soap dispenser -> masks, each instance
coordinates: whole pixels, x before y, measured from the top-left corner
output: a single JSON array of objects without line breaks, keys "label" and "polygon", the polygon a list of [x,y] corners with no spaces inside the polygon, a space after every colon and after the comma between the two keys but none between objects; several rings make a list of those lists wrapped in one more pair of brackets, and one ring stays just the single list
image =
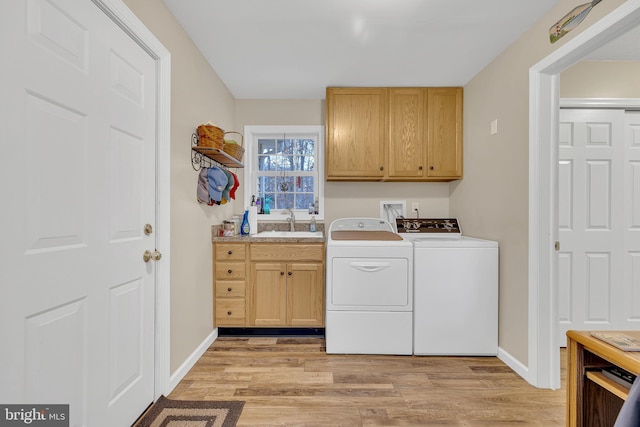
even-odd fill
[{"label": "soap dispenser", "polygon": [[312,216],[310,222],[310,232],[316,232],[316,221],[315,216]]}]

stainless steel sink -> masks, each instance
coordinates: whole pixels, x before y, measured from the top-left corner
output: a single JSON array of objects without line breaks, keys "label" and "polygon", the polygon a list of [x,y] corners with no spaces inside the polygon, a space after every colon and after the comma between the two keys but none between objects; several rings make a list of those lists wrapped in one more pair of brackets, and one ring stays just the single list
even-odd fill
[{"label": "stainless steel sink", "polygon": [[256,234],[251,237],[258,238],[323,238],[323,231],[310,232],[312,231],[283,231],[273,230],[271,231],[264,231]]}]

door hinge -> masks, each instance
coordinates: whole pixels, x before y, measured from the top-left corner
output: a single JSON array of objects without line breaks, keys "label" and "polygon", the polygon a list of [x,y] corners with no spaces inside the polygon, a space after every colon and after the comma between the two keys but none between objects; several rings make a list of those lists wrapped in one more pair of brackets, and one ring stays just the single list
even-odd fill
[{"label": "door hinge", "polygon": [[554,247],[556,251],[559,251],[560,249],[560,243],[559,241],[555,241]]}]

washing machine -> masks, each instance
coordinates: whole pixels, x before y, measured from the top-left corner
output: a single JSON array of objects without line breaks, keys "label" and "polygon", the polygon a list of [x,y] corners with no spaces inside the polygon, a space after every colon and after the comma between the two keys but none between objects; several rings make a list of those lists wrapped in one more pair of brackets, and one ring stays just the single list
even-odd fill
[{"label": "washing machine", "polygon": [[325,333],[327,353],[350,354],[378,354],[411,355],[413,348],[413,245],[394,231],[393,224],[377,218],[343,218],[332,221],[326,236],[326,312]]},{"label": "washing machine", "polygon": [[420,218],[412,219],[398,218],[395,225],[399,235],[413,243],[414,259],[414,328],[413,349],[414,355],[445,355],[496,356],[498,351],[498,275],[499,249],[498,242],[463,236],[457,218]]}]

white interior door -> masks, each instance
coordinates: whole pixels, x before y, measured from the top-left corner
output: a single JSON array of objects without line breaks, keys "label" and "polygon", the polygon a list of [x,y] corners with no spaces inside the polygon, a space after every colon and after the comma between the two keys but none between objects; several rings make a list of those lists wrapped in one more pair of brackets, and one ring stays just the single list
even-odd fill
[{"label": "white interior door", "polygon": [[559,281],[558,313],[560,322],[558,341],[562,346],[566,345],[566,331],[570,329],[636,329],[640,324],[640,188],[640,117],[637,112],[627,112],[621,110],[575,109],[560,109],[559,184],[559,225],[560,247],[558,263]]},{"label": "white interior door", "polygon": [[0,52],[3,62],[0,84],[0,134],[3,140],[0,159],[0,189],[3,201],[2,218],[0,222],[0,290],[0,401],[6,403],[70,404],[70,426],[129,426],[154,398],[154,320],[155,264],[143,262],[142,252],[155,249],[155,235],[142,232],[145,223],[155,226],[156,77],[154,60],[93,3],[86,0],[29,0],[4,2],[0,19]]}]

